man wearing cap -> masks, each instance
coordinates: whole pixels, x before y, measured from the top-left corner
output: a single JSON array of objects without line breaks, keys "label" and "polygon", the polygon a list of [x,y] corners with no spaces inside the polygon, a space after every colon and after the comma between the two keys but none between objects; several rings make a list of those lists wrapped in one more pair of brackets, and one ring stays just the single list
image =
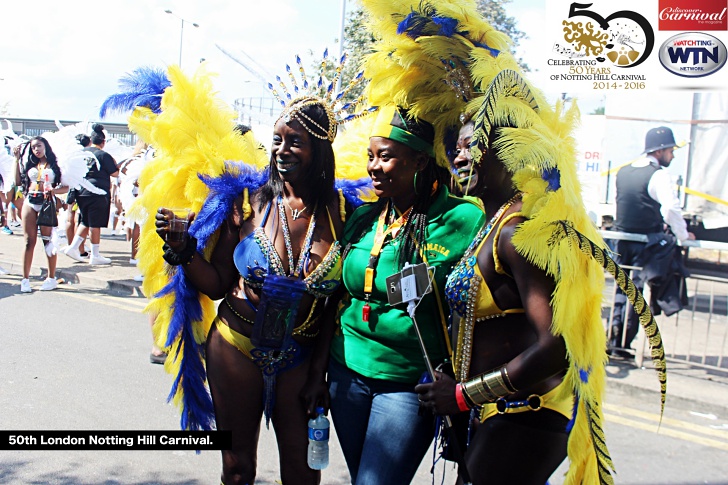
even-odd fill
[{"label": "man wearing cap", "polygon": [[[619,170],[616,179],[616,230],[623,232],[649,235],[663,233],[666,223],[679,241],[695,240],[695,234],[688,232],[686,223],[682,217],[681,206],[674,190],[670,174],[665,170],[674,158],[674,151],[677,147],[671,128],[662,126],[648,130],[645,140],[645,152],[646,156]],[[626,296],[618,291],[615,303],[609,346],[613,355],[632,356],[627,351],[639,328],[638,318],[634,312],[630,312],[624,343],[622,333]],[[617,244],[617,262],[622,265],[644,267],[646,260],[646,242],[619,240]],[[645,283],[635,276],[635,283],[641,291]]]}]

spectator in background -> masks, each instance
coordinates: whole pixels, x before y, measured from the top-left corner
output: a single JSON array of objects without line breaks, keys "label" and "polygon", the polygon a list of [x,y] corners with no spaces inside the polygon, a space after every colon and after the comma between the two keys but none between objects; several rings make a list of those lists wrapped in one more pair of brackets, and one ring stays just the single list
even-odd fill
[{"label": "spectator in background", "polygon": [[[663,234],[666,223],[676,238],[682,241],[695,239],[694,233],[688,232],[686,221],[682,218],[681,205],[674,190],[670,174],[665,170],[674,158],[674,150],[678,147],[670,128],[662,126],[648,130],[645,140],[645,152],[646,156],[620,169],[616,178],[616,218],[615,227],[617,231],[648,235]],[[625,336],[623,336],[626,296],[619,290],[615,302],[609,344],[611,354],[624,357],[634,357],[628,350],[639,328],[639,321],[635,312],[630,312]],[[647,257],[646,242],[619,240],[616,247],[616,262],[621,265],[643,267]],[[636,274],[633,278],[636,285],[641,292],[645,282]]]},{"label": "spectator in background", "polygon": [[[76,203],[76,199],[77,193],[76,189],[70,189],[66,198],[67,207],[66,212],[65,231],[68,244],[70,245],[73,240],[76,233],[76,229],[79,222],[77,219],[78,207]],[[78,134],[76,138],[81,146],[85,148],[91,145],[90,137],[85,134]],[[79,247],[79,253],[82,258],[88,258],[88,254],[84,247],[84,243],[82,242]]]},{"label": "spectator in background", "polygon": [[[23,257],[23,277],[21,281],[21,292],[29,294],[32,290],[30,285],[29,276],[39,229],[37,222],[38,214],[45,199],[51,197],[55,197],[55,190],[60,187],[61,171],[56,158],[47,140],[37,135],[17,150],[16,155],[19,161],[15,177],[17,185],[22,188],[23,193],[27,200],[23,206],[22,223],[25,246]],[[52,228],[47,226],[40,226],[40,231],[48,261],[48,275],[40,289],[46,291],[55,289],[58,285],[55,275],[57,257],[56,249],[51,241]],[[44,191],[44,184],[47,180],[53,187],[50,191]]]},{"label": "spectator in background", "polygon": [[[129,213],[131,207],[139,194],[139,188],[138,179],[146,162],[153,152],[149,150],[149,145],[139,138],[130,157],[119,164],[119,183],[117,189],[117,200],[121,208],[120,215],[123,221],[124,229],[127,237],[127,241],[131,241],[131,253],[129,263],[135,265],[138,263],[137,258],[140,230],[140,223],[142,222]],[[143,277],[141,274],[134,277],[135,281],[143,281]]]},{"label": "spectator in background", "polygon": [[[9,228],[6,214],[9,208],[9,196],[3,191],[6,181],[0,173],[0,232],[7,235],[12,235],[13,231]],[[0,152],[0,158],[4,161],[12,161],[12,158],[10,154],[10,148],[8,144],[8,139],[4,137],[4,152]],[[8,172],[4,177],[8,178]],[[7,181],[9,183],[12,181],[8,180]],[[14,167],[14,161],[12,165]]]},{"label": "spectator in background", "polygon": [[78,231],[69,245],[64,251],[66,255],[78,261],[84,262],[79,250],[80,246],[90,232],[91,248],[91,254],[88,262],[93,265],[104,265],[112,263],[110,259],[100,255],[99,249],[100,243],[101,228],[109,224],[111,177],[117,176],[118,172],[117,164],[111,155],[102,150],[106,142],[103,125],[94,123],[92,133],[90,137],[92,145],[83,150],[90,152],[87,160],[89,169],[85,178],[96,187],[104,191],[106,195],[97,195],[83,188],[77,191],[76,200],[81,216],[81,223]]}]

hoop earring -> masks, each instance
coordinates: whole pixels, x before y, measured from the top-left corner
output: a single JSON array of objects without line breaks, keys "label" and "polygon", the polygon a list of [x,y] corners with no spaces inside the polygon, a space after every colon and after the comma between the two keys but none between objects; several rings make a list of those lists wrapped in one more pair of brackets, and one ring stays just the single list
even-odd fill
[{"label": "hoop earring", "polygon": [[419,173],[419,171],[417,172],[415,172],[414,179],[414,191],[415,195],[418,195],[417,184],[417,177]]}]

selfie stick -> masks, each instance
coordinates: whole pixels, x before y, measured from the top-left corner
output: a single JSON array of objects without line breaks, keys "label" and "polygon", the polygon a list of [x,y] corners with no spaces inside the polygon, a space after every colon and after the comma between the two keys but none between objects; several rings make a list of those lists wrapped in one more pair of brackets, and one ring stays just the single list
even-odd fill
[{"label": "selfie stick", "polygon": [[[465,461],[463,452],[460,448],[451,419],[449,415],[442,415],[445,431],[449,436],[450,441],[449,445],[453,447],[453,452],[456,458],[458,465],[458,473],[464,484],[465,485],[471,485],[472,483]],[[407,311],[413,322],[427,370],[433,382],[435,379],[434,369],[428,354],[425,343],[415,317],[415,311],[418,303],[424,294],[420,295],[416,290],[414,297],[407,302]],[[405,268],[410,265],[406,263]]]}]

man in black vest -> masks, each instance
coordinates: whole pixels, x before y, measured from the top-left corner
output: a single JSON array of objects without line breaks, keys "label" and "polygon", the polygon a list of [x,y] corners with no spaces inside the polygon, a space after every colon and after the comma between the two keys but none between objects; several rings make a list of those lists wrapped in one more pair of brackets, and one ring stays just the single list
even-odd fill
[{"label": "man in black vest", "polygon": [[[616,230],[624,232],[649,235],[664,232],[665,224],[669,225],[672,232],[680,241],[695,240],[694,234],[687,231],[687,226],[682,216],[680,203],[673,188],[673,184],[668,172],[663,169],[669,166],[674,157],[674,150],[678,148],[670,128],[662,126],[649,130],[646,135],[644,157],[620,169],[616,178]],[[611,354],[626,357],[633,357],[628,350],[639,329],[638,319],[634,311],[630,312],[625,336],[623,332],[626,297],[620,290],[616,297],[609,345]],[[618,240],[616,249],[617,262],[622,265],[643,267],[645,262],[645,242]],[[644,283],[637,274],[634,278],[637,287],[642,291]]]}]

